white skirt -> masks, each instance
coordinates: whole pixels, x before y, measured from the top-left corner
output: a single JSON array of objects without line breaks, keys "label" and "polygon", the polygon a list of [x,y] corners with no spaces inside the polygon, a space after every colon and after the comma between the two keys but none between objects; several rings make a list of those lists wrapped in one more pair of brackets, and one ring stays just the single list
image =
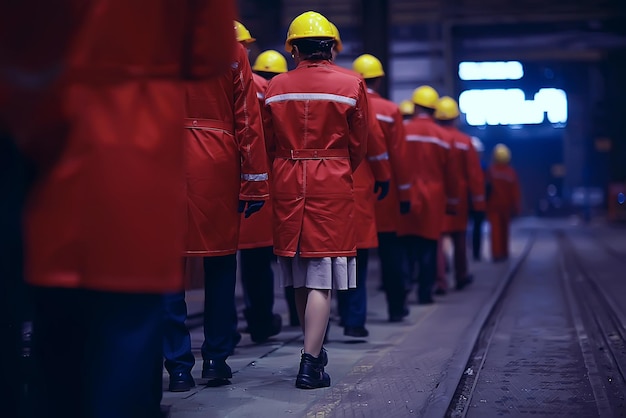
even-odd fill
[{"label": "white skirt", "polygon": [[343,290],[356,287],[356,257],[333,257],[311,258],[301,258],[297,253],[295,257],[288,257],[278,256],[278,262],[281,273],[281,286],[291,286],[298,288],[304,287],[314,289],[330,289]]}]

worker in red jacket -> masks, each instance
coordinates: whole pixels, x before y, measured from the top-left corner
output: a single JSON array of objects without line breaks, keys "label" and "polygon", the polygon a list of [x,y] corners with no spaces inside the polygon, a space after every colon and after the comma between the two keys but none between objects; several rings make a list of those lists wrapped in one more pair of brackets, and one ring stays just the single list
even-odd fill
[{"label": "worker in red jacket", "polygon": [[[202,378],[208,379],[212,386],[227,383],[233,374],[226,361],[239,341],[235,296],[238,241],[241,213],[248,217],[261,209],[269,196],[268,163],[264,142],[260,110],[246,49],[238,43],[237,56],[229,71],[216,79],[200,83],[190,83],[186,86],[185,135],[187,186],[187,227],[185,231],[186,257],[202,257],[204,270],[204,340],[201,350],[203,359]],[[169,334],[166,343],[166,367],[170,375],[170,391],[188,391],[194,384],[190,371],[194,363],[187,330],[184,326],[185,308],[184,293],[170,295],[168,307]]]},{"label": "worker in red jacket", "polygon": [[[443,96],[437,103],[434,115],[440,126],[451,135],[453,142],[451,150],[455,155],[454,160],[457,165],[459,195],[460,199],[456,214],[445,216],[442,231],[442,236],[449,236],[452,240],[454,252],[454,272],[456,290],[460,290],[472,282],[473,278],[468,269],[466,234],[470,211],[477,212],[485,212],[484,178],[478,155],[472,144],[471,138],[456,127],[456,123],[460,114],[457,102],[449,96]],[[445,277],[445,269],[440,269],[438,273],[437,287],[435,293],[444,293],[447,289],[447,281]],[[443,257],[442,251],[439,256]]]},{"label": "worker in red jacket", "polygon": [[[451,135],[436,124],[433,116],[439,95],[431,86],[421,86],[414,91],[412,98],[415,108],[414,118],[405,125],[406,158],[412,162],[408,168],[414,190],[411,201],[402,203],[401,211],[406,213],[400,217],[398,233],[402,241],[410,271],[415,263],[419,263],[418,302],[422,304],[433,303],[432,293],[437,273],[437,242],[440,237],[446,213],[456,213],[459,200],[457,181],[457,168],[453,160]],[[412,272],[407,281],[412,281]]]},{"label": "worker in red jacket", "polygon": [[369,54],[363,54],[354,61],[353,67],[366,81],[369,104],[384,135],[385,143],[388,151],[393,175],[390,183],[389,194],[385,199],[375,199],[375,225],[377,230],[378,244],[378,251],[381,263],[381,270],[383,286],[386,296],[390,322],[399,322],[409,313],[404,304],[405,294],[405,286],[402,280],[404,276],[401,271],[402,266],[401,249],[396,235],[400,213],[400,201],[410,201],[411,181],[407,167],[410,162],[407,160],[404,148],[404,126],[398,105],[380,96],[377,92],[385,74],[381,62],[375,57]]},{"label": "worker in red jacket", "polygon": [[272,182],[274,213],[274,253],[278,255],[284,284],[294,286],[299,317],[304,330],[304,348],[296,383],[298,388],[317,388],[330,386],[330,376],[323,370],[328,360],[322,346],[330,314],[331,289],[345,290],[356,286],[356,241],[354,219],[353,173],[364,158],[366,150],[366,135],[369,111],[364,84],[359,78],[337,71],[330,61],[334,35],[330,22],[318,12],[305,12],[294,19],[289,27],[285,48],[294,58],[297,68],[277,76],[270,81],[265,100],[265,128],[268,151],[273,161]]},{"label": "worker in red jacket", "polygon": [[511,219],[519,214],[521,210],[521,196],[519,182],[516,172],[510,164],[511,156],[509,148],[503,144],[497,144],[494,149],[492,163],[489,167],[486,174],[487,190],[487,218],[490,225],[490,232],[492,259],[495,263],[509,258],[509,232]]},{"label": "worker in red jacket", "polygon": [[184,174],[181,122],[184,108],[183,81],[203,80],[228,70],[235,46],[231,23],[235,13],[233,2],[174,3],[167,1],[142,1],[96,0],[88,2],[56,2],[50,11],[43,1],[34,12],[31,2],[3,2],[0,11],[1,44],[0,79],[0,125],[35,169],[24,212],[24,234],[26,278],[33,287],[34,306],[33,343],[37,377],[31,386],[33,417],[159,417],[162,392],[163,293],[180,290],[184,195],[182,178]]},{"label": "worker in red jacket", "polygon": [[[339,292],[337,298],[340,323],[344,328],[344,335],[359,338],[367,337],[369,333],[365,327],[367,308],[367,296],[366,285],[368,270],[369,250],[378,246],[375,218],[375,201],[384,199],[388,194],[391,175],[391,171],[387,146],[383,132],[377,120],[375,110],[369,105],[368,125],[366,163],[361,165],[354,175],[354,185],[356,209],[355,216],[357,243],[357,288]],[[335,35],[335,43],[333,49],[333,62],[343,48],[338,28],[331,22]],[[339,66],[334,66],[339,71],[363,79],[363,75],[355,69],[350,69]]]},{"label": "worker in red jacket", "polygon": [[[247,324],[247,329],[253,342],[261,343],[280,332],[282,325],[282,317],[278,314],[273,313],[274,299],[274,275],[272,265],[275,261],[272,245],[272,211],[271,200],[268,200],[258,214],[251,218],[242,219],[239,237],[239,257],[240,273],[245,306],[243,314]],[[259,103],[263,108],[268,81],[276,75],[287,71],[287,61],[279,52],[271,50],[261,53],[256,59],[252,68],[253,72],[253,78]],[[256,41],[242,23],[236,22],[236,28],[237,40],[245,45]]]}]

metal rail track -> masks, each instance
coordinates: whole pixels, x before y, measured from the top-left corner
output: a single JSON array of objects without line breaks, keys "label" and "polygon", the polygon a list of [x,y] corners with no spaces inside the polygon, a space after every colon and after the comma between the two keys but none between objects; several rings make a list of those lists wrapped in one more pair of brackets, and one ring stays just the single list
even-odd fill
[{"label": "metal rail track", "polygon": [[[626,330],[615,311],[614,305],[608,300],[604,290],[599,287],[590,272],[586,269],[582,258],[564,231],[558,230],[553,232],[560,249],[560,269],[570,317],[573,321],[597,405],[599,417],[626,416]],[[457,388],[445,414],[445,418],[455,418],[466,417],[483,367],[486,360],[508,296],[508,289],[526,260],[531,248],[528,248],[508,277],[506,285],[484,322]],[[601,245],[602,249],[614,256],[610,248]]]}]

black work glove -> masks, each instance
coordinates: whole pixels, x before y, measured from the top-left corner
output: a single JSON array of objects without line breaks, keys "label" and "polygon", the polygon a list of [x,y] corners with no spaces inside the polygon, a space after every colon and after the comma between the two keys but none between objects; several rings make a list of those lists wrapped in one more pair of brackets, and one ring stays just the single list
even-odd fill
[{"label": "black work glove", "polygon": [[385,198],[388,194],[390,185],[390,181],[388,180],[386,181],[376,181],[374,187],[374,194],[377,194],[380,190],[380,194],[378,196],[377,200],[381,200]]},{"label": "black work glove", "polygon": [[239,200],[238,212],[243,213],[245,208],[244,218],[249,218],[253,214],[259,211],[264,205],[265,201],[259,201],[251,200],[249,201]]},{"label": "black work glove", "polygon": [[411,208],[411,204],[410,201],[401,201],[400,204],[400,212],[401,214],[405,214],[409,213]]}]

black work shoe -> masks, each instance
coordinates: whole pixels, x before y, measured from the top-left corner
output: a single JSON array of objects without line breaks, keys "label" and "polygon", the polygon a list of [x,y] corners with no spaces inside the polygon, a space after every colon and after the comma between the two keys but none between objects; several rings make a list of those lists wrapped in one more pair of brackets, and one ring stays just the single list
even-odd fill
[{"label": "black work shoe", "polygon": [[461,290],[472,283],[473,283],[473,277],[472,275],[468,275],[465,279],[457,280],[456,286],[456,290]]},{"label": "black work shoe", "polygon": [[441,296],[446,295],[447,291],[445,289],[437,287],[434,291],[434,294],[437,295]]},{"label": "black work shoe", "polygon": [[195,382],[193,378],[189,372],[179,372],[171,375],[170,374],[169,389],[170,392],[184,392],[188,391],[195,386]]},{"label": "black work shoe", "polygon": [[225,359],[218,359],[214,360],[212,359],[210,360],[204,360],[203,363],[202,378],[212,380],[226,380],[232,378],[232,371],[230,367],[226,363]]},{"label": "black work shoe", "polygon": [[250,335],[252,341],[256,343],[262,343],[266,341],[271,337],[276,335],[280,333],[282,329],[282,317],[277,314],[273,314],[272,319],[272,323],[268,326],[261,330],[251,330]]},{"label": "black work shoe", "polygon": [[328,363],[328,356],[327,352],[323,346],[318,357],[319,358],[321,362],[323,367],[326,367]]},{"label": "black work shoe", "polygon": [[418,303],[421,305],[427,305],[432,304],[435,302],[433,298],[431,297],[419,297],[418,299]]},{"label": "black work shoe", "polygon": [[369,336],[369,332],[365,327],[361,326],[359,327],[345,327],[344,330],[344,335],[353,337],[362,338],[367,337]]},{"label": "black work shoe", "polygon": [[296,380],[295,387],[302,389],[313,389],[326,387],[330,387],[330,376],[324,372],[324,367],[322,364],[321,354],[318,358],[306,353],[302,353],[299,371]]}]

